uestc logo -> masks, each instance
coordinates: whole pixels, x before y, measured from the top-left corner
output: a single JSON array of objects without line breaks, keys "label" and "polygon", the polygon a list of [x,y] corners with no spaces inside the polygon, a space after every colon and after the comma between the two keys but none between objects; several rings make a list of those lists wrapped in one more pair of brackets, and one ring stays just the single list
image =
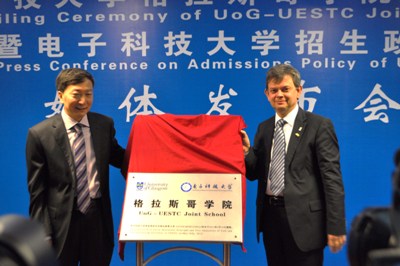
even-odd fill
[{"label": "uestc logo", "polygon": [[192,187],[192,185],[188,182],[186,182],[181,185],[181,189],[183,192],[187,192],[191,191]]}]

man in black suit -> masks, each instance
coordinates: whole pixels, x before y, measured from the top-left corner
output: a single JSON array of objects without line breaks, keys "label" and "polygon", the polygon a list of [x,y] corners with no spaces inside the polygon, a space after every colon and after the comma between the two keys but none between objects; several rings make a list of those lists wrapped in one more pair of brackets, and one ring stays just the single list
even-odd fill
[{"label": "man in black suit", "polygon": [[[56,252],[61,265],[110,265],[114,243],[114,235],[109,186],[109,164],[118,168],[122,167],[125,149],[120,146],[115,138],[114,121],[110,118],[97,113],[89,112],[92,105],[94,80],[91,74],[84,70],[72,68],[61,71],[56,80],[56,88],[60,100],[64,105],[62,112],[40,123],[29,129],[26,146],[26,157],[28,181],[28,188],[30,195],[30,201],[29,212],[31,217],[44,225],[50,241]],[[84,163],[82,167],[86,182],[82,182],[87,188],[88,209],[83,212],[78,209],[77,197],[78,193],[76,177],[77,173],[73,147],[75,138],[78,134],[76,127],[77,123],[83,132],[84,146],[83,158]]]},{"label": "man in black suit", "polygon": [[[265,94],[272,107],[276,112],[275,116],[259,124],[252,148],[246,132],[242,131],[243,139],[243,148],[245,153],[246,175],[249,180],[258,180],[257,211],[257,239],[263,231],[263,240],[269,266],[310,266],[323,264],[323,249],[327,244],[333,252],[338,252],[346,242],[346,232],[344,202],[344,190],[340,167],[340,159],[338,142],[333,125],[329,119],[303,110],[297,104],[302,91],[300,73],[290,65],[283,64],[272,67],[267,74]],[[278,172],[272,159],[274,151],[280,148],[274,145],[274,134],[276,123],[279,119],[284,119],[283,130],[284,140],[283,147],[282,171],[283,185],[280,189],[271,188],[271,172]]]}]

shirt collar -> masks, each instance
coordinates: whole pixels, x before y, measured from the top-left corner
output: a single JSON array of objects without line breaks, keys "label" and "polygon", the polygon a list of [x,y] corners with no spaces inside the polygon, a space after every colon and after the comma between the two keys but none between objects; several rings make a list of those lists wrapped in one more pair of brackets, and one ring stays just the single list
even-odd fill
[{"label": "shirt collar", "polygon": [[[287,123],[288,124],[292,127],[294,126],[295,119],[298,113],[299,107],[297,103],[295,107],[295,108],[287,115],[284,117],[283,118]],[[278,114],[275,114],[275,123],[276,125],[277,121],[281,119]]]},{"label": "shirt collar", "polygon": [[90,127],[89,122],[86,114],[80,122],[76,121],[67,114],[63,109],[61,112],[61,114],[62,118],[67,130],[71,129],[72,128],[78,123],[86,127]]}]

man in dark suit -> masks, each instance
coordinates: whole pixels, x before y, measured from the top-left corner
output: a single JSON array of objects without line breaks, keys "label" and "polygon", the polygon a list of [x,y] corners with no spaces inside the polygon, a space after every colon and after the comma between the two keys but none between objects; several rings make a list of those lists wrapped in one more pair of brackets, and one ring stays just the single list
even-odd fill
[{"label": "man in dark suit", "polygon": [[[310,266],[323,264],[323,249],[327,244],[333,252],[338,252],[346,242],[346,232],[344,208],[344,190],[341,173],[338,141],[331,120],[303,110],[297,104],[302,91],[300,73],[290,65],[283,64],[275,66],[269,70],[267,76],[265,93],[271,105],[276,112],[275,116],[259,124],[252,148],[246,132],[242,131],[243,139],[243,148],[245,153],[246,175],[249,180],[258,180],[257,211],[257,239],[262,231],[265,249],[269,266]],[[284,135],[282,164],[277,163],[279,159],[272,160],[274,149],[278,151],[280,146],[274,146],[274,142],[278,142],[274,136],[276,125],[279,119],[284,119],[282,136]],[[282,173],[282,180],[280,189],[274,189],[280,185],[273,184],[273,172]],[[281,166],[281,171],[277,170]]]},{"label": "man in dark suit", "polygon": [[[114,235],[109,186],[109,164],[121,169],[125,150],[120,146],[115,138],[114,124],[112,119],[101,114],[89,112],[92,105],[94,80],[91,74],[84,70],[72,68],[61,71],[57,77],[56,82],[57,92],[60,100],[64,105],[62,112],[40,123],[29,129],[26,146],[26,157],[28,177],[28,188],[30,195],[30,205],[29,210],[30,216],[44,225],[50,241],[56,252],[61,265],[109,265],[111,260],[114,242]],[[80,209],[78,202],[77,172],[82,172],[85,180],[84,184],[87,202],[85,210]],[[83,132],[83,144],[80,166],[83,171],[78,171],[75,159],[74,142],[79,132]],[[78,123],[80,130],[76,128]]]}]

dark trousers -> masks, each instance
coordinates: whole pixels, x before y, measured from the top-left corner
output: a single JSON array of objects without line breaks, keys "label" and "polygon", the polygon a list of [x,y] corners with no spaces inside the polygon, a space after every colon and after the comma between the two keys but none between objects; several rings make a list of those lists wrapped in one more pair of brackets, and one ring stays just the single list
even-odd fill
[{"label": "dark trousers", "polygon": [[61,266],[74,266],[78,265],[85,266],[106,266],[110,265],[113,249],[113,244],[108,237],[101,213],[101,200],[92,200],[88,211],[85,215],[77,210],[73,211],[71,222],[67,238],[59,259]]},{"label": "dark trousers", "polygon": [[262,225],[263,227],[263,240],[267,258],[268,266],[294,266],[292,265],[301,266],[323,266],[323,249],[319,249],[306,252],[301,251],[297,246],[292,235],[288,222],[286,212],[283,205],[277,206],[271,206],[265,203]]}]

